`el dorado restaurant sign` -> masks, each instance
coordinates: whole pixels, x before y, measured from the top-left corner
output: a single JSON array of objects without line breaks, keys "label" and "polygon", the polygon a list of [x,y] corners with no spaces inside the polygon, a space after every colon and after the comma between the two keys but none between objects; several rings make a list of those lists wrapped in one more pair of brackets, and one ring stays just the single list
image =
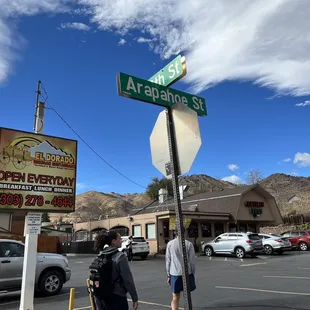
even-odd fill
[{"label": "el dorado restaurant sign", "polygon": [[76,173],[77,149],[77,141],[20,131],[4,128],[0,128],[0,210],[22,210],[27,211],[32,210],[46,212],[69,213],[75,210]]}]

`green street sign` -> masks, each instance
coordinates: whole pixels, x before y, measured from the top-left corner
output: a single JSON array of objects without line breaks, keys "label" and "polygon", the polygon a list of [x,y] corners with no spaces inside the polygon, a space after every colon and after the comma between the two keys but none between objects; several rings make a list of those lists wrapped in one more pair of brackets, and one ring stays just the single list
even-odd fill
[{"label": "green street sign", "polygon": [[177,103],[182,103],[186,105],[193,110],[196,111],[199,116],[206,116],[207,112],[205,100],[204,98],[193,95],[180,91],[163,86],[132,76],[120,72],[117,76],[118,95],[137,100],[151,103],[157,105],[167,107],[171,107]]},{"label": "green street sign", "polygon": [[167,65],[150,78],[149,81],[167,87],[174,83],[186,75],[187,72],[186,67],[186,62],[185,57],[179,55]]}]

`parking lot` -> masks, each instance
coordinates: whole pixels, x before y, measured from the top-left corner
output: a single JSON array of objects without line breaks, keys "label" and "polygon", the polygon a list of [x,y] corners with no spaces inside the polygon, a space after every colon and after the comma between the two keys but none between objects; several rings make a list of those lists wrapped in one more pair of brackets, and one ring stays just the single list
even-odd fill
[{"label": "parking lot", "polygon": [[[309,288],[310,276],[310,252],[293,251],[287,254],[267,256],[260,256],[256,258],[246,258],[242,260],[233,257],[217,256],[210,259],[204,256],[197,256],[197,272],[196,276],[197,288],[192,294],[194,309],[217,309],[221,310],[232,309],[252,310],[291,309],[310,309],[310,292]],[[130,264],[135,277],[140,301],[139,309],[169,309],[171,296],[166,280],[164,258],[151,258],[145,261],[136,260]],[[70,257],[69,259],[72,270],[72,279],[64,288],[60,295],[48,298],[36,298],[35,303],[35,309],[54,310],[68,309],[69,292],[71,287],[76,287],[75,310],[89,310],[89,299],[85,285],[88,274],[88,269],[93,257]],[[0,310],[19,310],[19,296],[9,296],[0,298]]]}]

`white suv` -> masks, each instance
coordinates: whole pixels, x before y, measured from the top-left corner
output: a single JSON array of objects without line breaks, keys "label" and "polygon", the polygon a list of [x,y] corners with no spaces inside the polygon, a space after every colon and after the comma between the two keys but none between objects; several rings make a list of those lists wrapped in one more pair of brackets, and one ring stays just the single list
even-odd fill
[{"label": "white suv", "polygon": [[214,254],[235,254],[239,259],[244,258],[247,254],[253,257],[257,256],[257,254],[262,253],[264,249],[262,241],[257,233],[253,233],[249,232],[246,233],[242,232],[232,232],[230,233],[225,233],[220,235],[212,241],[207,243],[202,242],[202,250],[206,255],[210,257]]},{"label": "white suv", "polygon": [[[132,237],[132,252],[134,257],[137,256],[139,256],[142,260],[146,259],[150,252],[149,244],[148,243],[145,239],[144,237]],[[126,251],[129,238],[129,236],[122,236],[122,247],[118,250],[124,252]]]}]

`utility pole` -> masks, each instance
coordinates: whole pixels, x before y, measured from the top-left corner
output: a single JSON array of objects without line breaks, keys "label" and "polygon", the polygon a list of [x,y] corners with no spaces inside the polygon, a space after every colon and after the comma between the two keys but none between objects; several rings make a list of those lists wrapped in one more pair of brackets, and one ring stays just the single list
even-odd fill
[{"label": "utility pole", "polygon": [[[25,226],[24,230],[25,242],[24,260],[23,264],[22,283],[20,305],[19,310],[34,310],[34,297],[35,279],[37,260],[37,254],[38,234],[30,234],[28,227],[30,221],[34,218],[41,223],[42,212],[28,212],[25,219]],[[38,81],[36,93],[36,105],[35,110],[34,131],[36,134],[43,133],[44,125],[44,103],[39,101],[41,90],[40,92],[41,81]]]},{"label": "utility pole", "polygon": [[44,125],[44,103],[39,101],[39,100],[41,93],[40,87],[41,87],[42,82],[39,80],[37,84],[36,97],[36,102],[34,120],[34,127],[33,129],[35,133],[43,133]]}]

